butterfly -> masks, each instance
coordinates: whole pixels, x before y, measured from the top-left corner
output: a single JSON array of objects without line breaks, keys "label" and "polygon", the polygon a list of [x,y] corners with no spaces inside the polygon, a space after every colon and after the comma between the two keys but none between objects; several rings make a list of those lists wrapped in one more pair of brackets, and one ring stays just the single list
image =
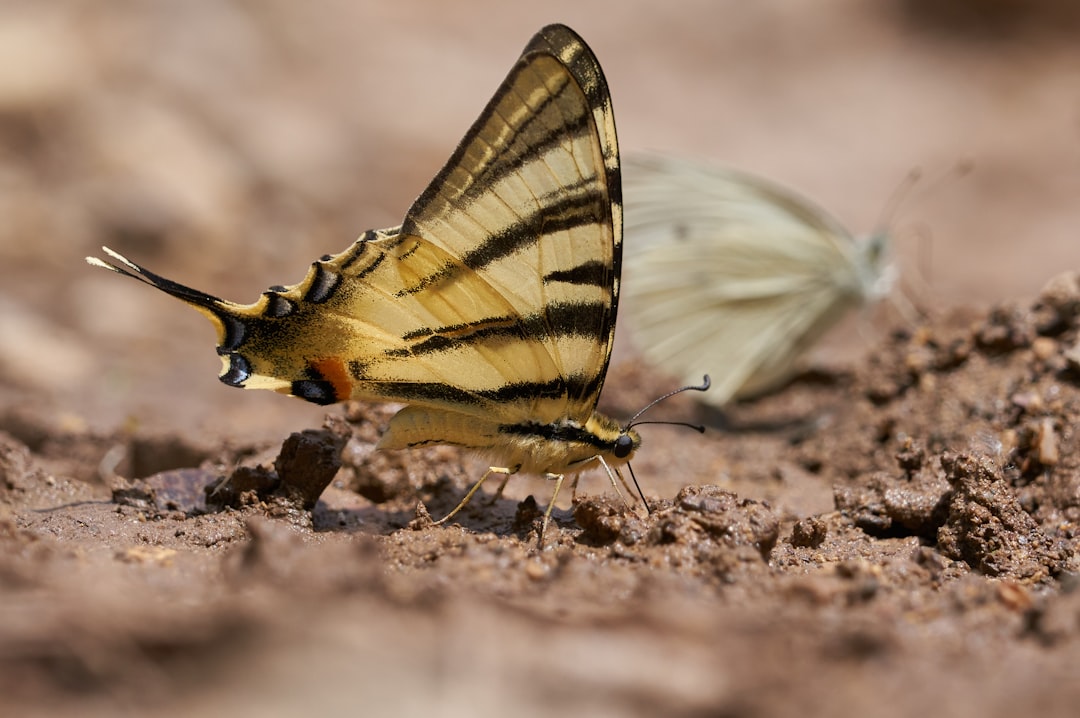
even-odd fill
[{"label": "butterfly", "polygon": [[565,475],[600,466],[612,480],[641,444],[640,434],[595,410],[611,355],[619,293],[622,241],[620,162],[610,95],[599,63],[584,41],[566,26],[550,25],[537,33],[444,167],[408,211],[400,227],[366,232],[346,251],[318,259],[298,285],[272,287],[250,306],[226,301],[159,276],[104,247],[112,263],[88,256],[88,263],[138,279],[196,308],[216,326],[223,383],[236,387],[273,390],[323,405],[353,399],[404,402],[378,443],[380,449],[405,449],[439,444],[459,446],[490,458],[491,466],[444,522],[459,512],[490,474],[534,473],[556,481],[539,534],[541,541]]},{"label": "butterfly", "polygon": [[714,167],[667,157],[649,155],[626,158],[624,182],[627,244],[626,275],[633,289],[624,299],[626,317],[641,352],[649,362],[689,377],[708,372],[713,378],[713,390],[702,399],[717,406],[775,389],[797,373],[800,357],[851,308],[888,295],[895,274],[886,263],[888,237],[883,232],[858,242],[836,220],[797,194],[761,178],[730,169]]}]

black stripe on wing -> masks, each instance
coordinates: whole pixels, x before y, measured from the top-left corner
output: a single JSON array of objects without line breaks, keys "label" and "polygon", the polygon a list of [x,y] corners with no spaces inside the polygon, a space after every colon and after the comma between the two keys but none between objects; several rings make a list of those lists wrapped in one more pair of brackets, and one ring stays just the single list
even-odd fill
[{"label": "black stripe on wing", "polygon": [[607,338],[597,333],[598,328],[593,318],[600,312],[606,311],[606,303],[593,302],[554,303],[547,307],[545,312],[521,317],[495,317],[471,323],[415,331],[406,336],[406,341],[426,337],[407,348],[401,348],[387,351],[385,355],[393,357],[417,356],[451,350],[461,346],[489,342],[496,343],[508,340],[522,341],[527,338],[541,340],[575,336],[591,339],[600,343]]},{"label": "black stripe on wing", "polygon": [[[547,234],[586,226],[592,224],[603,225],[607,211],[605,197],[592,189],[596,187],[596,181],[585,180],[579,185],[562,188],[557,195],[541,198],[541,209],[491,234],[459,258],[462,265],[474,270],[480,270],[537,242]],[[423,291],[443,282],[452,280],[460,270],[456,263],[445,263],[438,269],[399,291],[397,295],[402,296]],[[406,258],[409,253],[403,253],[400,258]]]},{"label": "black stripe on wing", "polygon": [[567,270],[554,270],[543,277],[544,284],[559,283],[565,283],[577,286],[588,286],[607,287],[611,285],[612,279],[612,269],[605,262],[591,261]]},{"label": "black stripe on wing", "polygon": [[490,403],[502,404],[549,399],[564,399],[568,391],[574,394],[589,393],[597,390],[599,377],[570,376],[542,382],[518,382],[491,389],[468,389],[439,382],[406,382],[374,381],[370,383],[373,394],[390,397],[397,401],[427,405],[470,407],[481,408]]},{"label": "black stripe on wing", "polygon": [[[592,191],[580,193],[576,187],[567,187],[565,197],[546,201],[542,210],[515,223],[492,235],[479,245],[462,256],[462,263],[473,269],[481,269],[526,247],[539,241],[541,236],[593,224],[601,226],[605,211],[606,200],[600,193]],[[595,182],[587,182],[591,186],[595,186]]]}]

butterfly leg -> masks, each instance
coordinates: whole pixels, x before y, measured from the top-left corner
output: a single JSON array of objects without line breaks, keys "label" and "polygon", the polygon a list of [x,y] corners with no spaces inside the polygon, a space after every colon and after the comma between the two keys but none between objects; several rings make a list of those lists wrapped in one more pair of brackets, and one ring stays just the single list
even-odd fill
[{"label": "butterfly leg", "polygon": [[489,505],[495,505],[502,497],[505,489],[513,472],[507,472],[489,502]]},{"label": "butterfly leg", "polygon": [[621,482],[629,494],[629,488],[624,478],[617,468],[613,469],[604,459],[602,456],[598,456],[600,462],[608,476],[612,486],[621,501],[629,508],[629,505],[618,485],[616,478]]},{"label": "butterfly leg", "polygon": [[[626,492],[627,495],[633,495],[633,493],[621,472],[618,468],[615,468],[614,471],[622,487]],[[629,507],[630,503],[626,500],[624,495],[620,493],[620,497],[626,502]]]},{"label": "butterfly leg", "polygon": [[565,477],[565,474],[546,474],[544,477],[550,480],[555,480],[555,487],[551,498],[543,518],[538,537],[538,547],[542,547],[544,535],[549,523],[550,518]]},{"label": "butterfly leg", "polygon": [[491,474],[496,473],[503,474],[508,479],[510,475],[516,473],[517,467],[512,468],[496,467],[490,467],[475,484],[471,488],[455,508],[448,514],[442,518],[433,522],[433,525],[440,525],[448,521],[461,511],[469,502],[485,481]]},{"label": "butterfly leg", "polygon": [[580,476],[580,473],[574,475],[573,480],[571,486],[571,503],[576,505],[577,501],[577,494]]}]

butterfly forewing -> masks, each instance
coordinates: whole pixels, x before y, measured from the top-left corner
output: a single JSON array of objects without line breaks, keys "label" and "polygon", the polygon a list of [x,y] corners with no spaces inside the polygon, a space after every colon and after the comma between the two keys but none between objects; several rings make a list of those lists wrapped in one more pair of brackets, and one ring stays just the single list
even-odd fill
[{"label": "butterfly forewing", "polygon": [[[606,88],[592,55],[576,36],[562,28],[547,28],[528,48],[448,163],[408,212],[402,231],[417,238],[426,254],[446,253],[412,287],[423,305],[446,315],[430,325],[432,336],[453,338],[463,360],[473,362],[481,355],[483,374],[472,364],[475,380],[462,388],[501,389],[498,405],[484,408],[507,421],[552,421],[563,417],[584,421],[596,406],[613,338],[621,239],[613,207],[619,203],[617,149]],[[479,302],[465,317],[449,299],[449,293],[494,295],[492,301]]]}]

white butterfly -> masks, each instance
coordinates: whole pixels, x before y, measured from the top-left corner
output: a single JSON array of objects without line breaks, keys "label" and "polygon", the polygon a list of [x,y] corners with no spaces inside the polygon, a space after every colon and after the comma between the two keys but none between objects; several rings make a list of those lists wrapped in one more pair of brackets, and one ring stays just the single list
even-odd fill
[{"label": "white butterfly", "polygon": [[881,232],[860,243],[833,218],[793,192],[750,174],[664,157],[638,155],[624,160],[625,235],[623,312],[647,361],[685,377],[711,375],[714,387],[702,400],[718,406],[776,388],[797,373],[799,357],[851,308],[887,295],[895,274],[885,263],[887,236]]}]

